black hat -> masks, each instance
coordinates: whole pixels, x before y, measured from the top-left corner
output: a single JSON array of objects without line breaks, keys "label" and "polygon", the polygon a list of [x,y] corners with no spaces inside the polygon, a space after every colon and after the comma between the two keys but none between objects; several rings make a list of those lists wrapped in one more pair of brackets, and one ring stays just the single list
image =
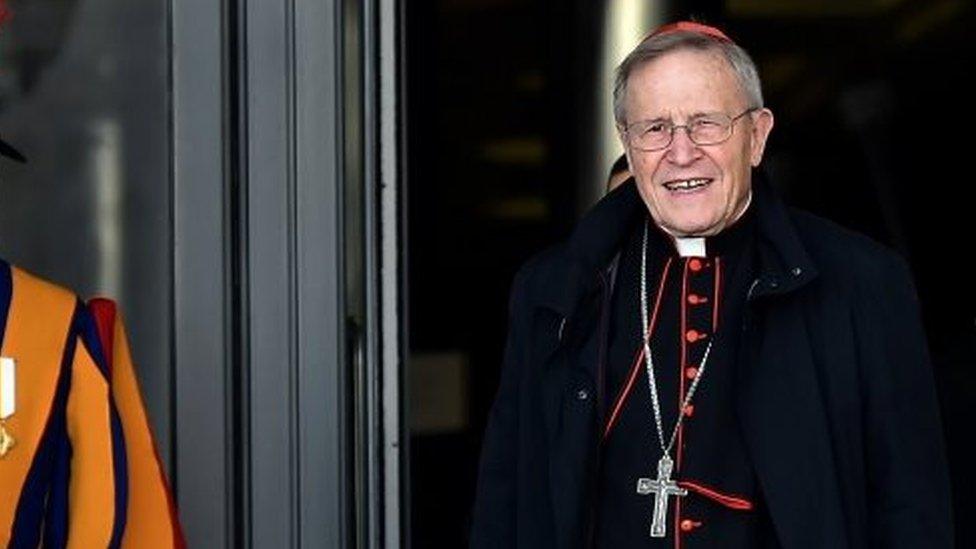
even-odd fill
[{"label": "black hat", "polygon": [[27,161],[26,157],[11,145],[0,138],[0,156],[4,156],[8,158],[12,159],[21,163],[26,163]]}]

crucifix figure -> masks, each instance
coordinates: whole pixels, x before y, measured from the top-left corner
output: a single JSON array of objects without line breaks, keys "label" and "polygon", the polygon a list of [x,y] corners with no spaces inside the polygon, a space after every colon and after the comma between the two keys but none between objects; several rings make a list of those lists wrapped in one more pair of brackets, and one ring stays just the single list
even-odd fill
[{"label": "crucifix figure", "polygon": [[677,483],[670,478],[673,468],[673,462],[668,455],[664,455],[658,462],[658,472],[657,479],[639,478],[637,484],[637,494],[642,495],[654,494],[654,507],[650,535],[652,537],[662,538],[666,536],[666,525],[669,496],[687,496],[687,490],[679,487]]}]

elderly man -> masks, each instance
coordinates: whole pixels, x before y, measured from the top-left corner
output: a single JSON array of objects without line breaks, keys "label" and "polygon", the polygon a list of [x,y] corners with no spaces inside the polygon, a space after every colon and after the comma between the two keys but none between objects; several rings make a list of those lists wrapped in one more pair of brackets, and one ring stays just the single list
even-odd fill
[{"label": "elderly man", "polygon": [[609,194],[582,219],[568,241],[530,260],[515,277],[510,304],[510,326],[499,390],[484,440],[471,537],[472,547],[830,547],[951,547],[952,541],[948,480],[934,385],[915,291],[906,262],[889,249],[816,216],[786,207],[757,172],[774,119],[764,106],[757,71],[747,53],[716,28],[684,21],[661,28],[642,41],[617,69],[615,114],[633,178]]}]

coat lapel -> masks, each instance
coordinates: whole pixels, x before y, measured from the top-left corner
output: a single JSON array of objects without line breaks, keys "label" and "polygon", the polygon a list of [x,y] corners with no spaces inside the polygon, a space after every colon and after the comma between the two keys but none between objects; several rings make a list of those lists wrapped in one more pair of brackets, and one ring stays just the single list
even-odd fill
[{"label": "coat lapel", "polygon": [[737,409],[744,437],[751,456],[779,539],[786,548],[837,546],[836,541],[846,539],[835,463],[828,430],[828,420],[803,312],[801,289],[819,275],[800,240],[783,204],[774,196],[767,181],[760,176],[754,183],[759,217],[758,276],[750,290],[743,318],[743,343],[740,347]]},{"label": "coat lapel", "polygon": [[586,498],[590,492],[591,470],[596,437],[596,365],[601,336],[596,329],[604,298],[600,282],[598,278],[596,283],[582,284],[579,289],[580,298],[569,317],[559,317],[547,311],[540,311],[538,325],[548,327],[549,337],[556,337],[559,341],[543,361],[543,380],[544,410],[547,436],[549,481],[556,536],[556,547],[566,548],[579,546],[584,534],[582,527],[586,522]]},{"label": "coat lapel", "polygon": [[535,317],[536,342],[549,341],[542,352],[543,404],[548,444],[550,497],[553,507],[556,546],[564,548],[582,546],[585,537],[586,501],[592,490],[594,458],[597,447],[597,381],[598,359],[606,334],[598,328],[610,293],[605,270],[611,262],[634,216],[642,212],[642,203],[633,184],[625,185],[608,195],[581,220],[568,243],[567,261],[552,273],[552,285],[544,291],[544,297]]},{"label": "coat lapel", "polygon": [[803,318],[800,314],[773,314],[774,304],[769,304],[770,312],[759,321],[760,331],[746,334],[751,344],[741,347],[752,357],[741,363],[747,367],[739,384],[738,412],[742,426],[742,432],[754,464],[777,534],[785,548],[837,546],[835,541],[844,539],[840,494],[827,425],[827,418]]}]

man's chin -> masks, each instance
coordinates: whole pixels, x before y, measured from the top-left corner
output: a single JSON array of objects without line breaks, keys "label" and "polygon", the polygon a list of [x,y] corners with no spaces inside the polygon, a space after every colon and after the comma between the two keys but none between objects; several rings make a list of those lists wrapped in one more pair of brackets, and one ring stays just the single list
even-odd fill
[{"label": "man's chin", "polygon": [[718,228],[714,224],[700,223],[693,223],[685,222],[672,225],[665,224],[661,226],[664,231],[673,236],[680,237],[696,237],[711,236],[718,232]]}]

